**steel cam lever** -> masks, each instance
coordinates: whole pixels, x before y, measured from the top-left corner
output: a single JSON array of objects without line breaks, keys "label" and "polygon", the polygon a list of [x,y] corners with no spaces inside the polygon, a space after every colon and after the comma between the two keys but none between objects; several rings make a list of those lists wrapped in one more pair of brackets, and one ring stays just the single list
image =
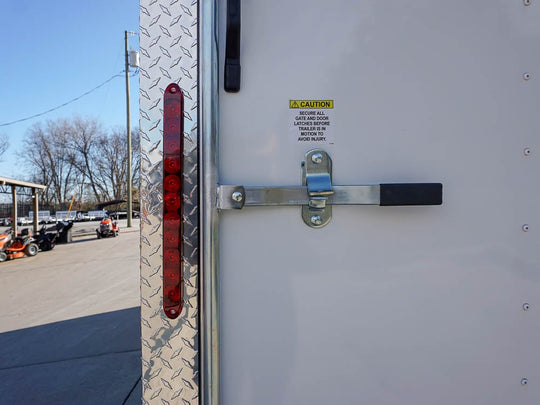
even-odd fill
[{"label": "steel cam lever", "polygon": [[247,187],[235,185],[219,185],[217,193],[218,198],[217,209],[240,209],[246,206],[284,206],[301,205],[303,221],[309,226],[315,228],[320,228],[328,224],[331,218],[332,205],[365,205],[398,206],[442,205],[442,183],[405,183],[351,186],[338,186],[332,185],[332,162],[326,151],[315,149],[307,152],[303,163],[303,186],[281,187]]}]

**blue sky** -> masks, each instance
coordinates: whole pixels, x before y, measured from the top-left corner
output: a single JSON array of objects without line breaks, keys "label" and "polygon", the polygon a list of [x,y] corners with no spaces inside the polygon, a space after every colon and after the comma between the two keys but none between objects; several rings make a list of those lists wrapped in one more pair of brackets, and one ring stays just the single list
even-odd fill
[{"label": "blue sky", "polygon": [[[92,0],[82,1],[52,0],[48,1],[30,0],[0,0],[2,12],[0,16],[0,36],[2,40],[2,50],[0,54],[0,124],[34,115],[62,104],[84,93],[124,70],[124,30],[139,32],[139,2],[135,0]],[[77,101],[49,114],[17,124],[0,127],[0,133],[9,136],[10,147],[0,162],[0,176],[22,179],[28,172],[18,161],[14,153],[23,151],[22,141],[28,128],[36,122],[71,117],[75,115],[98,119],[107,128],[126,127],[125,77],[114,78],[106,85]],[[138,126],[138,76],[130,78],[131,96],[131,126]],[[131,48],[138,50],[138,34],[129,38]]]}]

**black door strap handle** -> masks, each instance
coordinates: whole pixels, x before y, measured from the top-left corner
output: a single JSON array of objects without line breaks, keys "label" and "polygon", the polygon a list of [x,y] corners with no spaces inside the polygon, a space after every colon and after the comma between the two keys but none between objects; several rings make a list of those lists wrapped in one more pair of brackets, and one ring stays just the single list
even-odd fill
[{"label": "black door strap handle", "polygon": [[226,92],[230,92],[237,93],[240,89],[240,80],[241,72],[240,59],[241,13],[240,0],[227,0],[227,19],[226,42],[225,64],[224,71],[224,88]]},{"label": "black door strap handle", "polygon": [[442,205],[442,183],[398,183],[396,184],[380,184],[380,206],[398,206],[421,205]]}]

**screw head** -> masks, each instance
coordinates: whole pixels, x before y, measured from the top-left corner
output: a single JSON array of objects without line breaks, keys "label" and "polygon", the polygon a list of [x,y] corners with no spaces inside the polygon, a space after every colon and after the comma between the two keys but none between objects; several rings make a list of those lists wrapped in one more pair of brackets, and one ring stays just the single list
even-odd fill
[{"label": "screw head", "polygon": [[522,306],[522,307],[524,311],[528,311],[530,308],[530,304],[528,303],[524,303]]},{"label": "screw head", "polygon": [[529,230],[529,226],[528,224],[524,224],[522,227],[522,229],[524,232],[528,232]]},{"label": "screw head", "polygon": [[525,156],[530,156],[532,154],[532,150],[529,148],[525,148],[523,152]]},{"label": "screw head", "polygon": [[526,378],[522,378],[521,381],[521,385],[525,386],[526,385],[528,384],[528,379]]},{"label": "screw head", "polygon": [[174,315],[176,314],[176,310],[172,309],[171,308],[170,312],[173,316]]},{"label": "screw head", "polygon": [[238,191],[234,191],[231,197],[235,202],[240,202],[242,201],[244,197],[242,193]]},{"label": "screw head", "polygon": [[[170,92],[172,93],[176,93],[177,89],[176,91],[176,87],[171,87]],[[172,314],[172,311],[171,312]]]},{"label": "screw head", "polygon": [[523,0],[523,4],[526,6],[527,6],[531,5],[532,1],[533,0]]},{"label": "screw head", "polygon": [[323,155],[320,153],[314,153],[311,158],[313,163],[318,164],[320,164],[321,163],[323,159]]},{"label": "screw head", "polygon": [[322,220],[321,216],[317,215],[313,215],[310,220],[312,224],[317,226],[322,224]]},{"label": "screw head", "polygon": [[526,80],[530,80],[532,78],[532,74],[527,72],[523,74],[523,79]]}]

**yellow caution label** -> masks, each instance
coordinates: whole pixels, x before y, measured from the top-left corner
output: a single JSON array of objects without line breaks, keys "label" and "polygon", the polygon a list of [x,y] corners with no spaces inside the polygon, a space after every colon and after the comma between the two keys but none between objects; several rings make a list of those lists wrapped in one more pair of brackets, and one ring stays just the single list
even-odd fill
[{"label": "yellow caution label", "polygon": [[334,109],[334,100],[289,100],[289,108],[292,109]]}]

